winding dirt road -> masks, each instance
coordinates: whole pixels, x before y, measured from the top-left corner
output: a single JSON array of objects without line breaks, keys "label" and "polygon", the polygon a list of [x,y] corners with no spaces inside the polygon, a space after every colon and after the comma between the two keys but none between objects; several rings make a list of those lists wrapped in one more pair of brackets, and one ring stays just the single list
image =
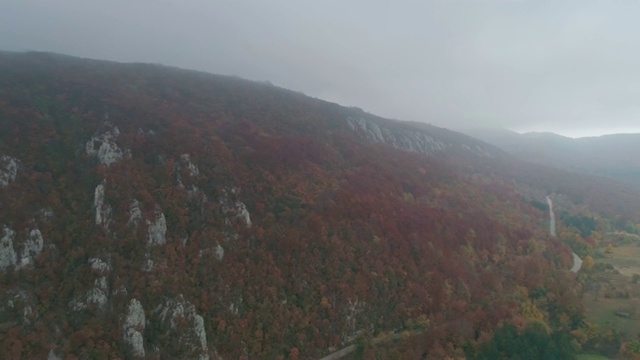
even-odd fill
[{"label": "winding dirt road", "polygon": [[[556,237],[556,230],[555,215],[553,209],[553,203],[549,196],[546,196],[547,203],[549,208],[550,222],[550,232],[551,236]],[[570,271],[577,273],[581,269],[582,263],[582,259],[574,252],[572,252],[573,260],[573,265]]]}]

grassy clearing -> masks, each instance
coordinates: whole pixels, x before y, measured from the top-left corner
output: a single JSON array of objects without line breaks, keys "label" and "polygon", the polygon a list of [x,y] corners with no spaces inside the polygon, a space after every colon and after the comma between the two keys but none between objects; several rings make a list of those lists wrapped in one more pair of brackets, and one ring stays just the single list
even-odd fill
[{"label": "grassy clearing", "polygon": [[[598,260],[599,266],[594,270],[590,280],[587,284],[583,299],[587,314],[587,320],[601,328],[612,328],[618,330],[631,337],[640,336],[640,281],[633,283],[633,274],[640,274],[640,246],[632,245],[626,246],[614,247],[610,253],[606,254],[603,248]],[[628,317],[616,315],[616,312],[630,313]]]},{"label": "grassy clearing", "polygon": [[591,354],[580,354],[575,358],[578,360],[610,360],[610,358],[601,355]]},{"label": "grassy clearing", "polygon": [[611,254],[604,254],[602,262],[611,264],[622,274],[629,276],[636,274],[640,275],[640,246],[633,245],[627,246],[613,247]]}]

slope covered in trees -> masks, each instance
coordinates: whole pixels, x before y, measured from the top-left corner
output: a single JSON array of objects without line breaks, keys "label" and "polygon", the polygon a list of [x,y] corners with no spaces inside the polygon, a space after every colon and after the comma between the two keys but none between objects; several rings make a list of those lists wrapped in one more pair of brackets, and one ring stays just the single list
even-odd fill
[{"label": "slope covered in trees", "polygon": [[[438,358],[457,355],[482,358],[501,350],[501,339],[523,335],[523,343],[567,336],[582,325],[581,288],[571,272],[571,250],[547,234],[545,210],[536,207],[496,163],[508,157],[488,144],[443,129],[388,120],[262,83],[146,64],[121,64],[34,53],[24,54],[0,53],[0,338],[0,344],[12,357],[39,358],[50,355],[85,358],[134,357],[203,358],[318,358],[336,348],[391,333],[407,332],[398,346],[389,345],[381,357]],[[375,350],[362,346],[360,356]]]}]

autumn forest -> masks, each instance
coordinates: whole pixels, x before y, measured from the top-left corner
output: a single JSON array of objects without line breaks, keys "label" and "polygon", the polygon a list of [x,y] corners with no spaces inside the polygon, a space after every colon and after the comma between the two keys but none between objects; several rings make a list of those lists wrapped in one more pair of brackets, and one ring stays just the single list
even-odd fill
[{"label": "autumn forest", "polygon": [[[628,245],[638,235],[639,195],[620,183],[523,162],[482,141],[430,125],[383,119],[357,108],[348,108],[265,83],[147,64],[122,64],[41,53],[0,53],[0,346],[2,358],[97,359],[132,358],[233,359],[317,359],[353,345],[345,359],[571,359],[585,352],[624,358],[638,357],[636,338],[590,322],[582,300],[601,270],[599,255],[620,244],[623,231]],[[554,200],[558,236],[550,235],[547,196]],[[581,270],[574,274],[572,251],[584,261]]]}]

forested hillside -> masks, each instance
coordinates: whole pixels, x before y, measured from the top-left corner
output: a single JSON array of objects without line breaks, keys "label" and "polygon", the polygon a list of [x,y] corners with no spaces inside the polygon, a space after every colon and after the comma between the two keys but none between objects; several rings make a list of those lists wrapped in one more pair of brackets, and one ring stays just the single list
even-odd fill
[{"label": "forested hillside", "polygon": [[[582,287],[571,269],[571,248],[548,234],[548,212],[540,205],[559,177],[531,180],[523,192],[524,179],[514,180],[515,160],[490,145],[444,129],[383,119],[354,108],[347,108],[267,84],[147,64],[121,64],[37,53],[2,53],[0,59],[0,345],[8,358],[86,358],[313,359],[354,343],[360,344],[355,355],[366,358],[487,358],[513,350],[500,348],[501,339],[509,338],[532,355],[542,346],[545,355],[570,358],[578,341],[572,335],[583,326]],[[366,345],[385,334],[405,334],[381,346]],[[579,190],[585,203],[595,195]]]}]

